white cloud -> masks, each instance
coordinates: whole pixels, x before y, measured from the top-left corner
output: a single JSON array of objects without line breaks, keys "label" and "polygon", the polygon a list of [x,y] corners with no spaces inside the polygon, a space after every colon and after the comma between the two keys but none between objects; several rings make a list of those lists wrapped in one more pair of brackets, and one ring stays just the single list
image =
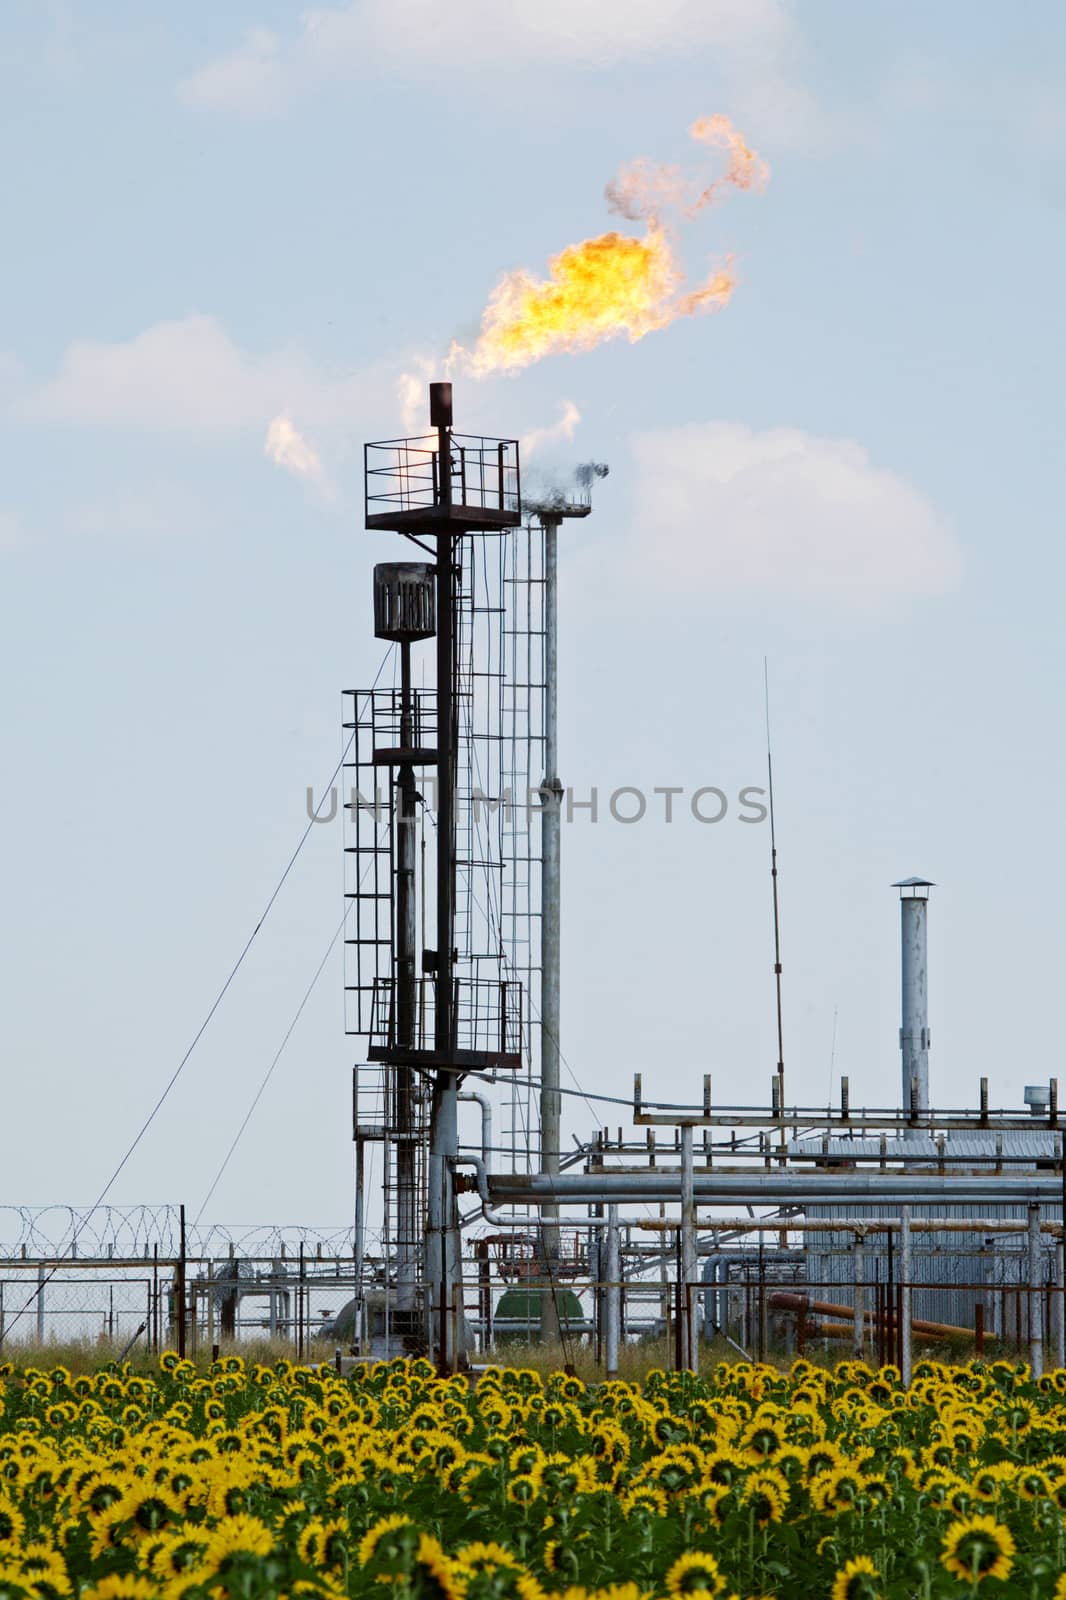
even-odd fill
[{"label": "white cloud", "polygon": [[134,485],[121,486],[103,497],[75,506],[65,519],[65,532],[76,537],[153,541],[183,536],[191,532],[202,534],[219,531],[218,506],[209,498],[198,495],[185,482],[156,480]]},{"label": "white cloud", "polygon": [[581,420],[581,413],[573,401],[567,400],[560,403],[560,416],[554,423],[536,428],[525,433],[520,440],[521,459],[526,462],[541,448],[557,443],[571,441]]},{"label": "white cloud", "polygon": [[845,599],[943,591],[958,582],[963,568],[955,537],[930,501],[898,474],[872,463],[865,448],[851,440],[820,438],[791,427],[757,431],[736,422],[712,422],[641,435],[634,442],[638,479],[629,564],[644,584],[701,595],[742,590],[835,595]]},{"label": "white cloud", "polygon": [[208,62],[178,86],[179,96],[189,105],[255,116],[281,111],[290,99],[332,79],[372,76],[386,70],[480,69],[510,65],[597,68],[676,55],[706,55],[729,92],[730,110],[762,108],[761,136],[810,121],[814,111],[808,96],[791,80],[797,37],[787,0],[579,0],[453,0],[444,7],[436,0],[354,0],[346,5],[313,8],[304,14],[297,34],[288,37],[264,28],[251,29],[231,53]]},{"label": "white cloud", "polygon": [[0,351],[0,404],[9,400],[18,390],[23,380],[23,369],[19,360],[12,353]]},{"label": "white cloud", "polygon": [[0,508],[0,553],[8,552],[22,545],[24,541],[24,529],[21,519],[16,513]]},{"label": "white cloud", "polygon": [[229,54],[208,62],[191,77],[179,84],[179,97],[188,103],[234,111],[247,115],[269,114],[283,104],[288,92],[288,73],[279,36],[266,29],[249,30],[240,46]]},{"label": "white cloud", "polygon": [[321,371],[295,346],[255,356],[236,345],[216,318],[193,314],[179,320],[160,322],[125,342],[76,341],[67,349],[56,377],[25,393],[12,407],[15,416],[29,422],[165,430],[211,430],[265,427],[271,417],[291,409],[311,424],[358,425],[368,412],[379,410],[381,376],[372,373],[334,374]]},{"label": "white cloud", "polygon": [[283,414],[273,418],[269,425],[264,445],[264,453],[275,465],[295,475],[320,486],[324,484],[324,473],[321,459],[315,447],[297,430],[288,416]]}]

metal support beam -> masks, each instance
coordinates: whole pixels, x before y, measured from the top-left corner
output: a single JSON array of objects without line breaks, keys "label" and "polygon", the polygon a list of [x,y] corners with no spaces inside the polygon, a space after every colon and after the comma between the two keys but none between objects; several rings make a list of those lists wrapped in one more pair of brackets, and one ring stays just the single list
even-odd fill
[{"label": "metal support beam", "polygon": [[[396,913],[397,1045],[411,1049],[416,1043],[418,942],[416,881],[417,863],[417,813],[414,768],[408,763],[399,768],[397,784],[398,815],[396,825]],[[418,1239],[422,1220],[416,1215],[417,1187],[417,1155],[414,1140],[414,1073],[408,1065],[391,1068],[394,1076],[396,1142],[396,1307],[402,1320],[415,1310],[418,1273]],[[400,642],[401,674],[400,746],[407,750],[414,745],[410,641]]]},{"label": "metal support beam", "polygon": [[854,1323],[853,1353],[856,1360],[864,1360],[865,1352],[864,1235],[861,1230],[856,1230],[853,1251],[853,1277]]},{"label": "metal support beam", "polygon": [[902,1059],[902,1106],[913,1108],[919,1116],[927,1113],[929,1106],[929,1064],[927,917],[928,907],[927,895],[912,886],[912,893],[901,893],[901,981],[902,994],[900,1044]]},{"label": "metal support beam", "polygon": [[617,1205],[609,1205],[607,1212],[607,1229],[605,1305],[605,1321],[606,1325],[605,1352],[606,1375],[609,1380],[618,1376],[621,1313],[621,1257]]},{"label": "metal support beam", "polygon": [[[821,1203],[837,1205],[850,1199],[874,1203],[935,1204],[954,1207],[979,1203],[1016,1204],[1031,1201],[1057,1205],[1061,1194],[1060,1179],[1041,1175],[948,1177],[924,1172],[907,1173],[847,1172],[812,1174],[778,1170],[732,1173],[716,1171],[696,1173],[693,1192],[698,1205],[741,1203],[787,1205]],[[566,1205],[605,1201],[640,1204],[661,1200],[680,1203],[681,1171],[657,1169],[632,1173],[563,1173],[556,1177],[520,1173],[492,1176],[489,1180],[489,1200],[494,1206],[539,1205],[550,1199]]]},{"label": "metal support beam", "polygon": [[1064,1292],[1066,1292],[1066,1272],[1064,1272],[1064,1247],[1063,1240],[1059,1239],[1054,1247],[1055,1277],[1055,1291],[1053,1298],[1055,1361],[1057,1370],[1066,1369],[1066,1304],[1064,1304]]},{"label": "metal support beam", "polygon": [[[434,1049],[447,1062],[453,1061],[456,1047],[453,984],[455,869],[455,739],[454,712],[455,672],[453,531],[448,519],[452,500],[451,471],[451,417],[438,422],[437,462],[438,500],[441,519],[436,535],[436,683],[437,729],[436,952],[434,1019]],[[428,1166],[426,1263],[427,1299],[431,1308],[429,1335],[441,1369],[454,1370],[463,1346],[461,1246],[453,1178],[454,1164],[458,1154],[458,1072],[446,1066],[435,1074],[432,1091]]]},{"label": "metal support beam", "polygon": [[[560,1032],[561,786],[557,769],[557,546],[559,519],[541,514],[544,537],[544,586],[545,668],[544,711],[545,774],[541,790],[542,879],[541,884],[541,1018],[540,1041],[541,1091],[540,1095],[541,1171],[552,1176],[559,1172],[560,1142]],[[541,1246],[549,1279],[541,1292],[540,1323],[542,1340],[555,1342],[560,1334],[554,1279],[559,1253],[558,1206],[550,1201],[541,1207]]]},{"label": "metal support beam", "polygon": [[1034,1380],[1041,1376],[1043,1371],[1043,1286],[1042,1255],[1040,1233],[1040,1206],[1038,1202],[1030,1202],[1028,1209],[1029,1347],[1029,1358],[1031,1375]]},{"label": "metal support beam", "polygon": [[900,1218],[900,1265],[901,1299],[900,1358],[901,1380],[904,1387],[909,1388],[912,1377],[912,1284],[913,1270],[911,1240],[911,1224],[910,1207],[902,1206]]},{"label": "metal support beam", "polygon": [[693,1129],[690,1123],[681,1126],[681,1301],[680,1305],[682,1366],[688,1370],[698,1371],[698,1296],[696,1290],[698,1271],[693,1155]]}]

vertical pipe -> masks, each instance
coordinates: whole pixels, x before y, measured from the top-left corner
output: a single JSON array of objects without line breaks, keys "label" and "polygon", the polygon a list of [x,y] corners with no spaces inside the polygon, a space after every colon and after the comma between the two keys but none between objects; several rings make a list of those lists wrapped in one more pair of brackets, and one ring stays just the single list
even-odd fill
[{"label": "vertical pipe", "polygon": [[894,1233],[890,1226],[886,1236],[886,1266],[884,1312],[885,1328],[885,1363],[894,1365],[896,1361],[895,1346],[895,1325],[894,1321],[895,1287]]},{"label": "vertical pipe", "polygon": [[306,1273],[305,1266],[305,1247],[302,1237],[299,1244],[299,1257],[297,1295],[296,1331],[297,1351],[297,1360],[302,1361],[304,1357],[304,1313]]},{"label": "vertical pipe", "polygon": [[[544,615],[545,645],[544,730],[545,772],[541,792],[541,1091],[540,1096],[541,1172],[558,1175],[560,1146],[560,926],[561,785],[557,772],[557,539],[560,520],[542,515],[544,563]],[[541,1206],[542,1244],[549,1280],[541,1293],[540,1324],[542,1340],[558,1340],[560,1332],[552,1279],[559,1251],[558,1204],[547,1202]]]},{"label": "vertical pipe", "polygon": [[618,1206],[611,1203],[608,1207],[606,1265],[605,1306],[606,1336],[606,1375],[609,1379],[618,1377],[621,1288],[620,1283],[621,1273]]},{"label": "vertical pipe", "polygon": [[[590,1263],[594,1265],[596,1287],[594,1297],[596,1328],[596,1362],[597,1368],[603,1364],[605,1356],[606,1313],[604,1284],[605,1274],[605,1246],[602,1227],[590,1228],[590,1242],[589,1247]],[[592,1215],[603,1218],[604,1208],[602,1203],[596,1203],[591,1208]]]},{"label": "vertical pipe", "polygon": [[909,1388],[912,1376],[912,1254],[911,1215],[909,1206],[902,1206],[900,1218],[900,1268],[901,1290],[900,1343],[900,1360],[901,1380],[904,1387]]},{"label": "vertical pipe", "polygon": [[1021,1356],[1022,1344],[1022,1285],[1023,1281],[1021,1268],[1019,1268],[1019,1278],[1016,1288],[1013,1289],[1015,1310],[1015,1347],[1017,1354]]},{"label": "vertical pipe", "polygon": [[[355,1330],[356,1342],[360,1343],[364,1286],[364,1259],[365,1253],[364,1142],[359,1138],[356,1145],[356,1185],[353,1250],[355,1317]],[[360,1346],[360,1354],[366,1354]]]},{"label": "vertical pipe", "polygon": [[998,1329],[996,1281],[997,1273],[998,1254],[996,1238],[986,1235],[983,1241],[983,1261],[982,1272],[986,1321],[986,1333],[993,1338],[997,1337]]},{"label": "vertical pipe", "polygon": [[1064,1241],[1061,1237],[1055,1242],[1054,1257],[1055,1266],[1054,1325],[1055,1363],[1059,1370],[1066,1368],[1066,1288],[1066,1261],[1064,1261]]},{"label": "vertical pipe", "polygon": [[681,1323],[681,1355],[684,1368],[697,1372],[699,1363],[698,1349],[696,1284],[698,1272],[696,1214],[694,1183],[693,1128],[689,1122],[681,1126],[681,1299],[680,1303]]},{"label": "vertical pipe", "polygon": [[[398,773],[398,813],[396,825],[396,949],[397,1015],[396,1044],[402,1049],[412,1049],[416,1043],[417,1005],[417,896],[416,892],[417,822],[416,786],[413,766],[404,762]],[[411,1067],[403,1062],[393,1069],[396,1146],[396,1305],[402,1332],[413,1332],[409,1324],[415,1308],[418,1267],[416,1200],[416,1154],[413,1136],[414,1075]],[[414,744],[410,641],[400,642],[401,678],[400,747],[409,750]]]},{"label": "vertical pipe", "polygon": [[764,1362],[766,1353],[767,1333],[766,1283],[765,1274],[765,1258],[763,1234],[759,1232],[757,1270],[758,1274],[757,1331],[757,1357],[760,1364]]},{"label": "vertical pipe", "polygon": [[929,1110],[927,918],[928,901],[924,895],[913,892],[901,896],[901,962],[902,994],[900,1044],[902,1055],[902,1106],[906,1109],[914,1103],[919,1114]]},{"label": "vertical pipe", "polygon": [[855,1236],[853,1250],[854,1316],[853,1353],[856,1360],[862,1360],[864,1356],[865,1326],[864,1273],[864,1235],[858,1231]]},{"label": "vertical pipe", "polygon": [[209,1345],[213,1347],[215,1343],[214,1333],[215,1327],[214,1264],[210,1260],[207,1265],[207,1340]]},{"label": "vertical pipe", "polygon": [[436,537],[436,590],[437,624],[436,649],[437,763],[436,960],[434,1020],[434,1049],[442,1065],[436,1070],[432,1092],[428,1164],[428,1206],[426,1251],[429,1294],[437,1296],[436,1317],[431,1319],[431,1348],[435,1331],[438,1363],[444,1373],[453,1369],[455,1352],[450,1349],[449,1301],[459,1299],[459,1241],[452,1168],[458,1153],[457,1074],[454,1068],[455,1037],[453,975],[455,865],[455,821],[454,798],[455,754],[454,711],[455,670],[453,533],[451,523],[451,416],[438,418],[438,509],[440,517]]},{"label": "vertical pipe", "polygon": [[1043,1371],[1043,1311],[1040,1206],[1038,1202],[1030,1202],[1028,1206],[1029,1356],[1031,1375],[1034,1380],[1040,1377]]},{"label": "vertical pipe", "polygon": [[[663,1242],[663,1246],[659,1258],[660,1301],[660,1317],[663,1322],[664,1326],[668,1326],[669,1311],[668,1269],[667,1252],[665,1246],[665,1228],[660,1236]],[[665,1223],[666,1215],[666,1206],[664,1202],[659,1202],[658,1213],[660,1222]]]},{"label": "vertical pipe", "polygon": [[179,1258],[176,1284],[178,1352],[180,1358],[184,1359],[186,1351],[186,1213],[184,1203],[179,1208]]}]

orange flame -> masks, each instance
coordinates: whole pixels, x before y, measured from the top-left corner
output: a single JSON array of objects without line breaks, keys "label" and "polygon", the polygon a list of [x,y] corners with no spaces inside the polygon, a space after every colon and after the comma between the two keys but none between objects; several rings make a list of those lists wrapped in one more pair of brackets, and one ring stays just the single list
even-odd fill
[{"label": "orange flame", "polygon": [[729,154],[729,166],[726,172],[700,187],[677,166],[667,166],[641,158],[622,167],[617,177],[607,185],[606,193],[610,209],[632,220],[643,219],[657,221],[665,209],[677,209],[687,221],[696,216],[729,186],[744,190],[763,187],[769,178],[769,165],[751,149],[726,115],[716,114],[698,119],[689,128],[690,137],[698,142],[724,148]]},{"label": "orange flame", "polygon": [[454,344],[448,362],[478,375],[523,367],[553,353],[587,350],[609,338],[625,335],[632,343],[682,317],[720,309],[730,298],[735,280],[729,268],[716,268],[699,287],[686,289],[685,275],[661,217],[664,209],[678,209],[687,220],[703,209],[725,184],[746,190],[765,183],[769,170],[723,115],[700,118],[689,131],[693,138],[728,150],[730,161],[727,173],[700,187],[678,169],[642,160],[624,167],[606,190],[610,208],[632,220],[642,219],[648,224],[644,237],[636,239],[614,231],[568,246],[549,261],[549,277],[540,280],[524,269],[506,275],[493,292],[483,315],[480,336],[472,352]]}]

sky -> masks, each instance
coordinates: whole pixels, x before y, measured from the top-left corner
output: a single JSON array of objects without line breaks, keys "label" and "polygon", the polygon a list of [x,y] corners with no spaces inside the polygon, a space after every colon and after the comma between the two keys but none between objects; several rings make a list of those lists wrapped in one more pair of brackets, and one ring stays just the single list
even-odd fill
[{"label": "sky", "polygon": [[[933,1103],[974,1104],[981,1075],[1003,1106],[1060,1071],[1063,633],[1062,277],[1066,242],[1066,13],[1048,0],[1017,9],[907,0],[577,0],[361,0],[304,10],[272,0],[162,10],[120,1],[7,0],[0,40],[4,293],[0,324],[0,643],[4,700],[0,1050],[6,1130],[2,1205],[88,1204],[98,1194],[177,1068],[274,890],[341,751],[341,690],[369,685],[381,660],[369,608],[372,563],[404,554],[389,536],[363,531],[362,443],[403,429],[402,376],[439,374],[452,341],[471,347],[494,285],[613,225],[604,187],[625,162],[698,163],[687,129],[697,117],[726,114],[771,169],[763,189],[730,193],[679,231],[690,282],[728,262],[737,286],[724,309],[498,375],[455,375],[457,425],[515,437],[556,428],[539,455],[549,468],[592,458],[610,463],[589,521],[565,528],[560,570],[561,776],[578,797],[623,786],[739,789],[765,783],[764,658],[770,683],[781,895],[786,1100],[821,1104],[846,1072],[854,1106],[895,1100],[899,1081],[898,877],[929,877]],[[562,1042],[571,1086],[625,1096],[638,1069],[664,1098],[698,1100],[705,1071],[720,1101],[766,1101],[776,1060],[768,828],[727,816],[702,826],[682,807],[669,825],[655,806],[634,826],[580,814],[564,831]],[[110,1198],[184,1204],[196,1215],[333,936],[343,907],[340,823],[314,827],[245,961]],[[343,968],[333,952],[212,1199],[205,1221],[338,1225],[351,1215],[350,1073],[359,1045],[343,1035]],[[563,1142],[591,1131],[588,1107],[568,1097]]]}]

